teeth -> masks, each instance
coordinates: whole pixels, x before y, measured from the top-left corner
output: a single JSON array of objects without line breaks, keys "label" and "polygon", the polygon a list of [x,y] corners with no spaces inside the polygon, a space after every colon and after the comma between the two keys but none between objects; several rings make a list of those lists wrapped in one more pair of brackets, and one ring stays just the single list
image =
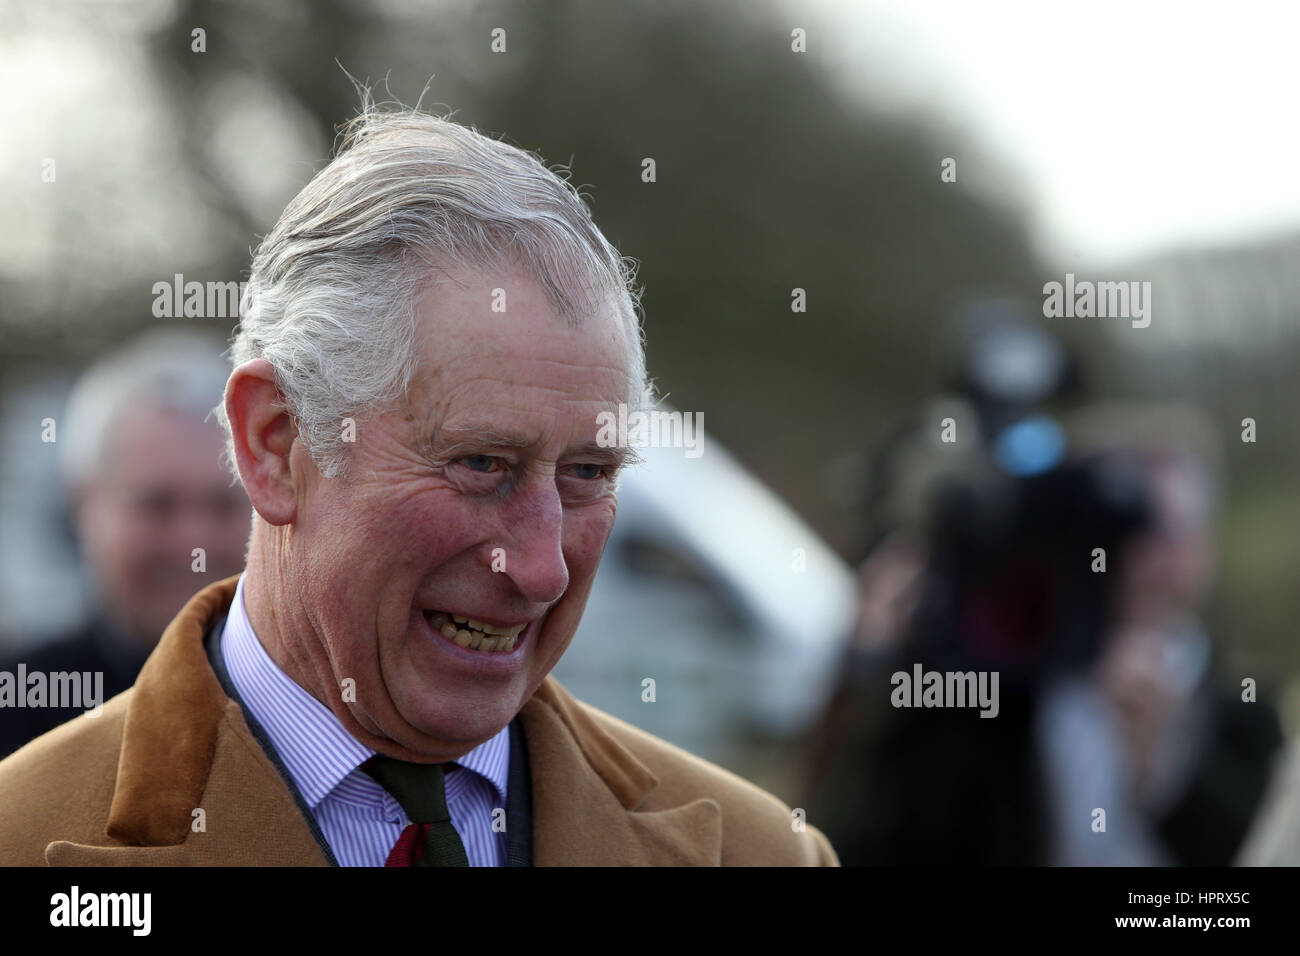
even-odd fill
[{"label": "teeth", "polygon": [[499,628],[483,622],[440,611],[428,611],[426,616],[434,630],[463,647],[490,652],[507,652],[514,648],[520,635],[527,625],[521,624],[506,628]]}]

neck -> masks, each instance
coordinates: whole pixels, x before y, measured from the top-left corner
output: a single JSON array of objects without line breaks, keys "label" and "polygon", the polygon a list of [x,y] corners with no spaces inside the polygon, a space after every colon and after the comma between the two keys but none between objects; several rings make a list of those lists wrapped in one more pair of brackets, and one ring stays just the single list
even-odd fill
[{"label": "neck", "polygon": [[291,577],[285,573],[289,530],[271,526],[259,517],[254,528],[243,583],[244,606],[252,629],[274,663],[291,679],[319,701],[329,707],[333,683],[328,659],[306,615]]}]

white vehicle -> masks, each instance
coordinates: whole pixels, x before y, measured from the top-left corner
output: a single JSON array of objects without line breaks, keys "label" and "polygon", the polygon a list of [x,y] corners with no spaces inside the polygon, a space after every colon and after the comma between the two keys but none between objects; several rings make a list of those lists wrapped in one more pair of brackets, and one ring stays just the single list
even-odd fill
[{"label": "white vehicle", "polygon": [[791,509],[744,470],[713,439],[699,457],[688,458],[680,448],[638,448],[645,463],[629,468],[619,490],[619,509],[581,625],[554,672],[558,680],[581,699],[707,759],[735,768],[745,762],[745,750],[754,740],[785,741],[809,729],[827,702],[856,613],[855,581],[848,567]]}]

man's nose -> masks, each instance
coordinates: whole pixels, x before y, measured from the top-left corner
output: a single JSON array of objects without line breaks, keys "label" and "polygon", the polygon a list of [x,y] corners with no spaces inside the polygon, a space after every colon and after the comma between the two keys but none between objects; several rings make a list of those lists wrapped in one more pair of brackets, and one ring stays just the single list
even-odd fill
[{"label": "man's nose", "polygon": [[524,597],[534,604],[550,604],[559,599],[569,584],[569,574],[563,552],[563,506],[553,480],[538,476],[524,487],[519,488],[507,509],[505,520],[508,539],[500,564],[494,563],[494,567],[502,567]]}]

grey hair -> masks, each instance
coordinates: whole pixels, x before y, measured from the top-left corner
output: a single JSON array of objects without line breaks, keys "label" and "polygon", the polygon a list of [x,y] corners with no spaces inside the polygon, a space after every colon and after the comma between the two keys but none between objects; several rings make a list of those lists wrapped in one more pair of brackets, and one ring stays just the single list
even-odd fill
[{"label": "grey hair", "polygon": [[64,417],[65,427],[60,444],[62,476],[68,487],[75,487],[91,479],[103,462],[111,430],[123,411],[140,406],[164,408],[202,423],[211,413],[213,400],[222,394],[230,371],[224,357],[221,337],[183,329],[150,331],[97,361],[81,376],[70,391]]},{"label": "grey hair", "polygon": [[[648,408],[654,395],[647,378],[635,261],[621,256],[593,223],[589,209],[576,189],[532,154],[444,118],[411,109],[380,110],[364,89],[361,113],[345,127],[336,157],[292,200],[256,252],[241,305],[241,322],[230,352],[235,365],[259,357],[268,361],[300,435],[323,475],[338,478],[347,470],[342,420],[381,410],[404,396],[415,371],[415,301],[436,268],[459,266],[480,270],[518,263],[541,285],[555,311],[573,325],[613,303],[619,313],[630,346],[631,408]],[[227,454],[234,467],[233,443],[223,404],[216,411],[227,436]]]}]

